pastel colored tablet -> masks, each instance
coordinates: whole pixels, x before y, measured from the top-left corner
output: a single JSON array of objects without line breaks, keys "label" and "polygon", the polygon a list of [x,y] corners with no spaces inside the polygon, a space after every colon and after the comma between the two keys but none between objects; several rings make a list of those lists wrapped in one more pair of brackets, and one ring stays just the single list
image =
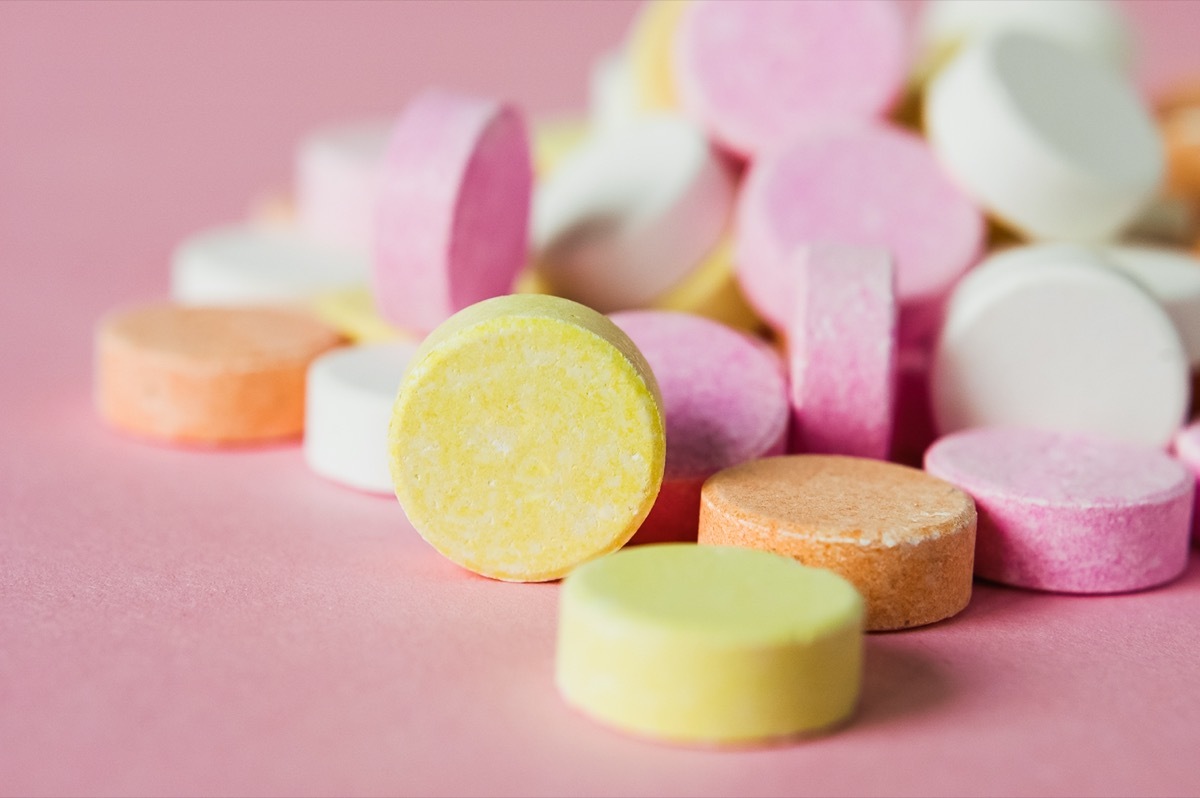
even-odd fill
[{"label": "pastel colored tablet", "polygon": [[797,303],[788,330],[791,420],[790,451],[799,453],[838,454],[885,459],[891,448],[897,389],[897,310],[894,267],[886,250],[822,243],[798,251]]},{"label": "pastel colored tablet", "polygon": [[598,722],[630,734],[673,743],[696,745],[745,745],[827,730],[847,719],[855,709],[861,685],[863,601],[851,584],[827,570],[804,567],[787,558],[748,549],[670,544],[630,548],[583,566],[565,578],[561,592],[555,673],[559,692],[567,703]]},{"label": "pastel colored tablet", "polygon": [[389,429],[390,466],[396,494],[414,528],[436,549],[458,565],[489,577],[511,581],[540,581],[558,579],[579,565],[619,548],[631,538],[652,507],[662,481],[666,446],[660,394],[649,365],[628,337],[608,319],[577,303],[551,296],[511,295],[479,303],[455,315],[423,341],[401,385]]},{"label": "pastel colored tablet", "polygon": [[784,368],[776,354],[756,340],[710,320],[688,314],[649,310],[615,313],[609,318],[629,336],[649,363],[662,393],[667,449],[663,484],[653,509],[632,541],[696,540],[701,488],[704,480],[721,469],[752,459],[783,452],[788,428],[787,388]]},{"label": "pastel colored tablet", "polygon": [[307,371],[303,453],[307,464],[315,473],[337,483],[366,492],[393,495],[394,489],[389,469],[388,430],[392,409],[403,374],[417,347],[413,342],[390,342],[340,348],[326,353],[311,363]]},{"label": "pastel colored tablet", "polygon": [[375,217],[384,157],[393,124],[393,120],[362,120],[327,126],[309,133],[297,146],[295,158],[296,212],[298,225],[315,237],[336,246],[349,248],[364,253],[370,252],[375,238]]},{"label": "pastel colored tablet", "polygon": [[208,308],[160,304],[116,312],[102,319],[96,333],[95,399],[101,416],[114,427],[138,436],[170,443],[209,445],[242,444],[299,437],[304,425],[305,371],[312,360],[342,342],[338,335],[309,314],[281,308]]},{"label": "pastel colored tablet", "polygon": [[980,428],[939,439],[926,455],[926,469],[974,496],[979,512],[975,573],[987,579],[1020,587],[1072,593],[1110,593],[1143,589],[1167,582],[1180,574],[1187,564],[1195,477],[1160,449],[1112,441],[1101,437],[1012,428]]},{"label": "pastel colored tablet", "polygon": [[677,33],[674,78],[685,109],[725,147],[744,156],[760,155],[787,140],[792,134],[845,120],[863,120],[882,117],[898,96],[905,77],[905,39],[899,7],[891,2],[840,2],[830,0],[784,3],[771,0],[744,0],[735,3],[698,0],[688,5]]},{"label": "pastel colored tablet", "polygon": [[480,300],[505,294],[526,262],[532,177],[530,146],[522,116],[515,108],[495,101],[432,89],[419,94],[406,107],[393,129],[384,160],[377,214],[373,269],[375,295],[383,317],[396,326],[420,333],[429,332],[454,313]]},{"label": "pastel colored tablet", "polygon": [[1098,252],[1072,244],[1044,244],[1006,250],[990,257],[960,283],[951,299],[933,363],[931,391],[936,427],[944,434],[978,426],[1025,426],[1106,436],[1165,448],[1185,417],[1190,393],[1189,358],[1173,322],[1161,305],[1134,281],[1112,269]]},{"label": "pastel colored tablet", "polygon": [[293,228],[244,224],[219,227],[190,236],[175,249],[171,260],[170,295],[175,302],[194,305],[253,305],[304,300],[321,293],[349,288],[366,282],[370,268],[368,259],[360,253],[318,242]]},{"label": "pastel colored tablet", "polygon": [[823,455],[797,455],[757,460],[719,472],[705,483],[702,494],[699,540],[700,544],[746,546],[792,557],[804,565],[830,569],[857,587],[867,603],[866,630],[873,631],[897,630],[932,623],[958,614],[970,601],[976,525],[975,505],[969,496],[952,485],[916,469],[871,459]]},{"label": "pastel colored tablet", "polygon": [[928,342],[937,332],[943,300],[955,283],[979,257],[984,237],[983,217],[972,201],[950,182],[923,141],[911,133],[883,124],[864,124],[798,137],[752,163],[739,198],[737,216],[737,274],[747,297],[763,319],[779,330],[787,329],[796,298],[797,247],[824,242],[879,248],[890,252],[894,260],[902,342]]},{"label": "pastel colored tablet", "polygon": [[1164,176],[1164,149],[1153,121],[1129,80],[1107,65],[1043,38],[1016,31],[1005,31],[972,44],[937,76],[926,91],[924,121],[930,144],[944,168],[960,186],[991,213],[1030,239],[1085,242],[1110,240],[1128,226],[1152,200]]}]

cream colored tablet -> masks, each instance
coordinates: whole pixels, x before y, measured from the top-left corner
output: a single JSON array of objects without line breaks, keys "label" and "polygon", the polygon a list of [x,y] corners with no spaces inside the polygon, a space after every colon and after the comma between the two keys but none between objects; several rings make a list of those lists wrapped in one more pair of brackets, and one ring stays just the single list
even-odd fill
[{"label": "cream colored tablet", "polygon": [[559,691],[568,703],[594,719],[625,732],[670,742],[713,745],[746,744],[826,729],[848,718],[856,706],[862,674],[862,600],[850,583],[828,571],[805,567],[787,558],[748,549],[670,544],[629,548],[580,568],[565,580],[561,593],[556,675]]}]

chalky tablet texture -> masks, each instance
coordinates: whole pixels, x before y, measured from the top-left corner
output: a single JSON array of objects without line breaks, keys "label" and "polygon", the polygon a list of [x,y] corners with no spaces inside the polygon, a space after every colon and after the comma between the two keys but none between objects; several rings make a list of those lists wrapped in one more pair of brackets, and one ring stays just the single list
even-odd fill
[{"label": "chalky tablet texture", "polygon": [[532,176],[530,148],[523,119],[515,109],[500,103],[437,90],[427,90],[411,101],[394,127],[385,158],[378,204],[373,284],[382,314],[398,327],[426,333],[457,311],[486,298],[506,294],[526,260]]},{"label": "chalky tablet texture", "polygon": [[888,1],[842,3],[831,0],[783,3],[772,0],[744,0],[735,3],[697,0],[687,7],[677,33],[674,74],[684,108],[726,147],[745,156],[757,155],[785,141],[792,133],[839,121],[881,117],[898,95],[904,79],[905,63],[903,25],[897,5]]},{"label": "chalky tablet texture", "polygon": [[667,450],[663,484],[653,509],[632,542],[696,540],[701,486],[706,478],[722,469],[754,458],[783,453],[788,427],[787,390],[783,366],[774,352],[755,340],[709,320],[687,314],[658,311],[628,311],[611,315],[611,320],[626,333],[648,361],[662,394]]},{"label": "chalky tablet texture", "polygon": [[923,116],[929,140],[940,162],[959,185],[996,217],[1031,239],[1085,242],[1109,240],[1130,224],[1153,197],[1164,175],[1164,151],[1156,128],[1128,80],[1106,65],[1047,40],[1011,30],[986,38],[968,47],[930,83]]},{"label": "chalky tablet texture", "polygon": [[327,353],[316,359],[307,370],[304,440],[303,449],[306,462],[314,472],[337,483],[368,492],[392,495],[394,490],[389,468],[388,431],[392,409],[403,374],[417,347],[414,343],[395,342],[341,348]]},{"label": "chalky tablet texture", "polygon": [[1021,587],[1070,593],[1112,593],[1148,588],[1174,579],[1186,567],[1195,478],[1160,449],[1115,442],[1101,437],[1073,435],[1028,429],[982,428],[941,438],[926,454],[925,469],[973,495],[979,514],[975,572],[986,579]]},{"label": "chalky tablet texture", "polygon": [[[1196,477],[1200,482],[1200,422],[1193,422],[1179,432],[1174,439],[1172,448],[1177,459],[1185,465]],[[1192,525],[1192,538],[1200,544],[1200,515],[1193,510]]]},{"label": "chalky tablet texture", "polygon": [[796,455],[761,459],[720,472],[705,483],[702,494],[699,539],[701,544],[745,546],[790,556],[805,565],[826,568],[848,579],[867,601],[867,631],[895,630],[932,623],[955,615],[968,604],[971,594],[976,518],[973,500],[954,486],[914,468],[870,459],[823,455]]},{"label": "chalky tablet texture", "polygon": [[786,331],[796,299],[797,260],[792,256],[798,247],[824,241],[885,249],[894,259],[902,341],[931,339],[937,328],[942,301],[955,282],[978,259],[985,230],[981,213],[944,175],[923,141],[911,134],[885,125],[863,125],[799,137],[753,163],[738,201],[736,271],[747,298],[767,323]]},{"label": "chalky tablet texture", "polygon": [[729,165],[714,151],[700,129],[676,114],[646,114],[612,130],[597,130],[591,138],[566,156],[554,173],[538,188],[533,211],[533,238],[539,271],[557,293],[604,312],[647,306],[686,277],[719,242],[728,225],[734,202],[735,180]]},{"label": "chalky tablet texture", "polygon": [[400,387],[389,430],[390,465],[397,496],[414,528],[443,555],[473,572],[508,581],[555,580],[582,563],[615,550],[628,541],[649,512],[662,480],[665,456],[665,434],[660,395],[651,370],[629,338],[608,319],[577,303],[549,296],[513,295],[482,302],[455,315],[423,341]]},{"label": "chalky tablet texture", "polygon": [[885,459],[891,446],[897,387],[897,314],[894,271],[890,257],[885,250],[822,244],[798,251],[797,303],[788,334],[792,423],[790,451],[807,453],[838,454]]},{"label": "chalky tablet texture", "polygon": [[307,314],[279,308],[209,308],[154,305],[115,313],[102,320],[96,334],[96,400],[101,416],[116,428],[141,436],[166,442],[216,445],[235,444],[298,437],[304,426],[305,371],[312,360],[341,342],[339,335]]},{"label": "chalky tablet texture", "polygon": [[566,579],[561,590],[555,679],[564,701],[599,722],[634,735],[681,744],[742,745],[829,729],[852,715],[861,688],[863,600],[848,582],[827,571],[807,567],[768,553],[734,548],[668,544],[630,548],[579,568]]},{"label": "chalky tablet texture", "polygon": [[293,229],[246,224],[219,227],[190,236],[176,248],[171,261],[170,296],[176,302],[194,305],[251,305],[304,300],[321,293],[353,287],[366,281],[370,270],[368,259],[361,253],[319,242]]},{"label": "chalky tablet texture", "polygon": [[1073,244],[1044,244],[1002,251],[975,269],[960,283],[952,297],[934,358],[931,387],[935,423],[942,434],[978,426],[1024,426],[1100,435],[1164,448],[1185,418],[1190,393],[1188,356],[1170,317],[1155,300],[1130,279],[1113,270],[1099,253]]},{"label": "chalky tablet texture", "polygon": [[369,253],[375,239],[375,219],[383,162],[392,126],[391,120],[366,120],[325,127],[306,136],[298,146],[296,154],[296,195],[297,221],[301,227],[315,237],[333,244]]}]

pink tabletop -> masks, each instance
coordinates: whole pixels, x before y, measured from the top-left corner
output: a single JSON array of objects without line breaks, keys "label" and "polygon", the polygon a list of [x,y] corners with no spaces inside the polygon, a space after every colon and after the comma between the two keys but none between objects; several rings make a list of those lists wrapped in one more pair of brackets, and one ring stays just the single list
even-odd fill
[{"label": "pink tabletop", "polygon": [[[980,584],[966,613],[931,629],[870,637],[864,698],[855,723],[833,736],[763,750],[715,752],[669,748],[624,738],[572,714],[557,697],[551,681],[557,586],[504,584],[470,576],[442,559],[411,530],[395,502],[346,491],[308,473],[297,445],[227,453],[167,449],[126,440],[100,426],[90,406],[91,326],[111,306],[165,295],[169,248],[190,231],[239,217],[257,192],[288,183],[292,143],[315,124],[392,113],[427,83],[509,97],[536,113],[582,107],[588,61],[618,40],[635,7],[620,3],[259,4],[0,4],[0,254],[7,279],[0,326],[0,794],[729,794],[1194,794],[1200,791],[1200,557],[1195,551],[1184,578],[1159,591],[1112,597],[1050,596]],[[1185,67],[1200,71],[1200,4],[1144,1],[1131,6],[1150,43],[1141,80],[1156,89]]]}]

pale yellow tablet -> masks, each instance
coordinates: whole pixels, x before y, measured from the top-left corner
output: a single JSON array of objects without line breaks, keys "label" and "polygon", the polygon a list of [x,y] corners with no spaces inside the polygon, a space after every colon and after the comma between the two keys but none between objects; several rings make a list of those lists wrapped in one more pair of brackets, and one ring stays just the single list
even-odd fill
[{"label": "pale yellow tablet", "polygon": [[339,332],[352,342],[360,344],[413,339],[412,334],[395,327],[384,320],[378,311],[373,295],[367,286],[326,292],[313,297],[308,302],[308,306],[319,319]]},{"label": "pale yellow tablet", "polygon": [[649,367],[628,337],[608,319],[583,305],[552,296],[514,295],[486,300],[459,312],[434,331],[419,348],[401,384],[389,430],[390,467],[398,498],[414,528],[442,554],[466,569],[509,582],[559,579],[578,565],[615,550],[630,539],[651,508],[661,483],[665,458],[665,436],[660,394]]},{"label": "pale yellow tablet", "polygon": [[632,547],[577,569],[564,582],[561,593],[556,668],[557,687],[567,703],[600,722],[632,734],[678,743],[705,745],[743,745],[828,729],[851,716],[861,689],[864,602],[850,583],[829,571],[806,567],[779,555],[742,548],[663,544]]},{"label": "pale yellow tablet", "polygon": [[687,5],[687,0],[650,0],[640,10],[631,30],[628,45],[628,55],[639,107],[645,111],[678,109],[679,105],[678,94],[674,77],[673,54],[674,38]]}]

